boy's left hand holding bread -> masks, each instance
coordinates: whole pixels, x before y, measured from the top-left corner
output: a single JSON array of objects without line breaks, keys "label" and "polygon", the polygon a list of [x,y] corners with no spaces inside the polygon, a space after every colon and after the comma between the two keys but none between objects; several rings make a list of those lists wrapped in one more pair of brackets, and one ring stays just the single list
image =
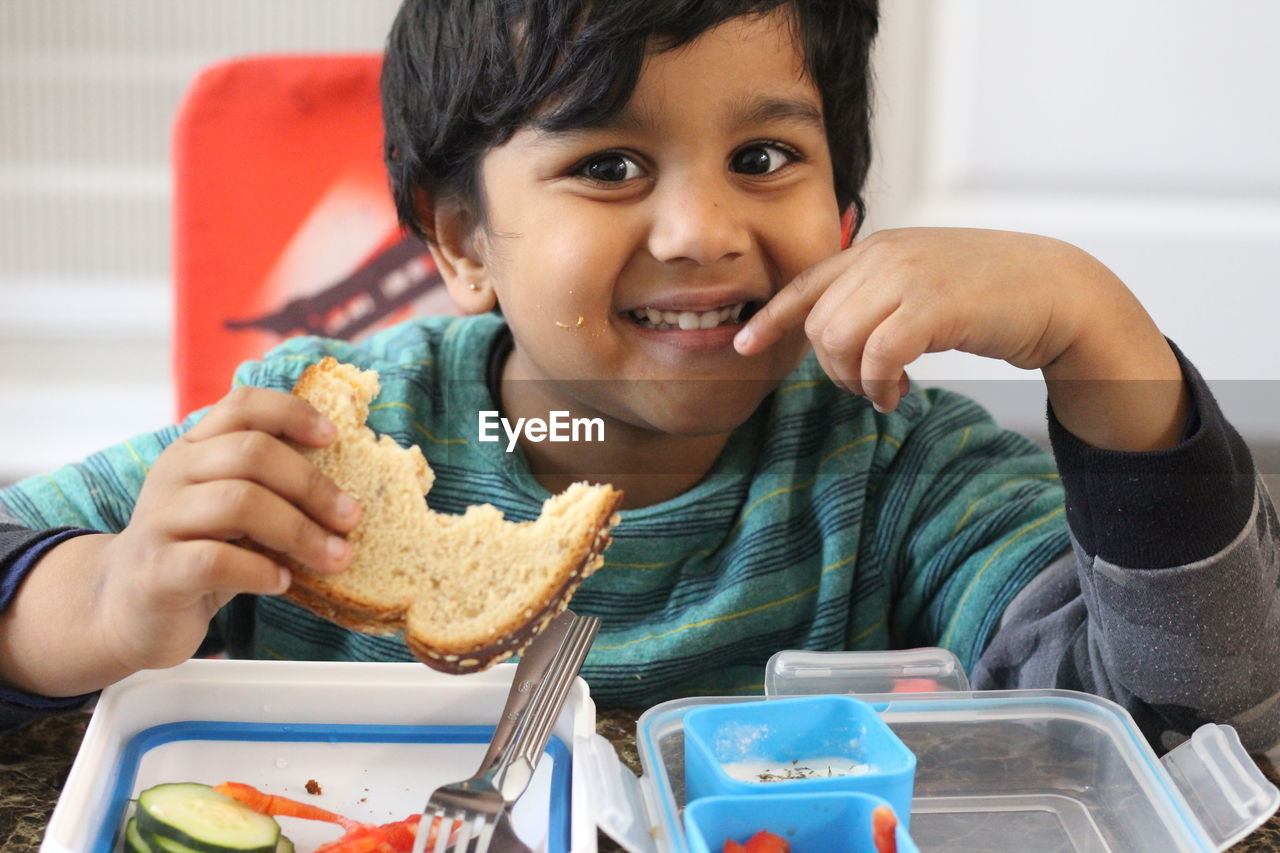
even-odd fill
[{"label": "boy's left hand holding bread", "polygon": [[[539,520],[510,524],[492,505],[473,506],[461,516],[431,513],[423,499],[435,476],[417,447],[402,448],[385,435],[379,441],[365,425],[369,404],[380,390],[376,374],[326,358],[303,373],[292,394],[246,386],[233,390],[160,454],[146,476],[128,524],[120,533],[81,536],[51,551],[25,582],[24,593],[0,620],[0,683],[50,697],[88,693],[139,670],[173,666],[196,654],[217,611],[237,594],[284,595],[328,620],[368,634],[403,633],[409,649],[426,664],[446,672],[477,671],[514,655],[565,606],[583,579],[600,566],[623,494],[607,485],[576,484],[547,500]],[[75,637],[58,628],[78,624]]]},{"label": "boy's left hand holding bread", "polygon": [[[351,550],[342,537],[360,519],[360,508],[301,454],[300,448],[322,448],[338,438],[337,428],[301,398],[277,391],[241,386],[218,401],[201,421],[162,452],[148,473],[127,526],[120,533],[83,536],[52,550],[24,582],[24,592],[0,621],[0,682],[52,697],[87,693],[141,669],[171,667],[193,656],[205,638],[213,614],[237,593],[279,594],[290,586],[291,573],[272,558],[236,543],[249,539],[317,573],[341,572],[351,560]],[[78,625],[74,638],[58,626]],[[20,622],[27,630],[11,630]]]},{"label": "boy's left hand holding bread", "polygon": [[869,397],[880,411],[892,411],[908,388],[905,367],[924,353],[956,350],[1005,361],[1022,369],[1042,369],[1053,411],[1060,423],[1087,444],[1104,449],[1138,451],[1174,446],[1181,438],[1191,409],[1177,357],[1138,300],[1108,268],[1081,249],[1059,240],[1023,233],[957,228],[912,228],[879,231],[811,267],[783,288],[741,330],[735,342],[740,354],[755,355],[801,324],[825,372],[842,388]]}]

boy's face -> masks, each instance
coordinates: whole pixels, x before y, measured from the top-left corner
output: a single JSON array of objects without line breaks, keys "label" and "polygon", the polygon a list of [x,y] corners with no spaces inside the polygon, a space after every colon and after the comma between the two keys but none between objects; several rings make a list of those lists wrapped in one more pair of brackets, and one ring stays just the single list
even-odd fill
[{"label": "boy's face", "polygon": [[589,409],[643,428],[689,436],[727,432],[746,419],[768,392],[800,362],[807,345],[800,329],[760,356],[743,358],[731,346],[745,304],[748,314],[803,270],[840,250],[840,226],[819,92],[803,70],[803,57],[783,12],[764,17],[732,19],[684,48],[653,55],[647,60],[632,99],[608,127],[549,133],[523,127],[508,143],[489,152],[481,164],[488,225],[474,244],[475,269],[501,305],[517,343],[505,377],[543,380],[541,396],[561,401],[577,414]]}]

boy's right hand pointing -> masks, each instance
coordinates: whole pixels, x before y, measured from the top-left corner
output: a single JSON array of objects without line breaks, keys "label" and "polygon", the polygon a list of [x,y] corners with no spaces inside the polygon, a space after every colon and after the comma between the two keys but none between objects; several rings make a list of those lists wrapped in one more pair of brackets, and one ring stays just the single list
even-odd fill
[{"label": "boy's right hand pointing", "polygon": [[168,447],[157,459],[139,495],[130,524],[103,549],[101,582],[105,637],[122,664],[131,669],[163,667],[184,661],[197,649],[215,612],[236,593],[280,594],[290,585],[290,572],[269,557],[237,543],[246,539],[323,574],[343,570],[350,560],[350,548],[340,535],[354,528],[360,509],[291,444],[323,448],[336,438],[336,428],[306,402],[283,392],[242,386],[218,402],[198,424]]}]

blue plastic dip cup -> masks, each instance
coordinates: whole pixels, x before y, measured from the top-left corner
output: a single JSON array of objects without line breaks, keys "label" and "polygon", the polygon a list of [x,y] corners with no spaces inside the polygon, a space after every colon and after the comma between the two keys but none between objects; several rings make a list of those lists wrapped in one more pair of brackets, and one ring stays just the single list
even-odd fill
[{"label": "blue plastic dip cup", "polygon": [[820,695],[706,706],[689,712],[684,719],[686,801],[718,795],[774,795],[848,791],[878,796],[888,801],[904,826],[909,824],[916,759],[870,705],[847,695]]},{"label": "blue plastic dip cup", "polygon": [[[767,830],[785,839],[794,853],[875,853],[872,832],[872,812],[878,806],[887,804],[885,800],[869,795],[850,792],[828,792],[811,794],[732,796],[705,797],[691,802],[684,812],[685,833],[691,853],[721,853],[727,839],[744,845],[758,830]],[[898,853],[919,853],[901,820],[894,832]]]}]

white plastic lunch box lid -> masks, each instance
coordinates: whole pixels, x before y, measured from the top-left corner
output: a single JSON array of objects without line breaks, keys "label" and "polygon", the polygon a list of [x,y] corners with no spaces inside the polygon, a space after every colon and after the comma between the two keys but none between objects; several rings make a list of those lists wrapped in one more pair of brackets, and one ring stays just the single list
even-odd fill
[{"label": "white plastic lunch box lid", "polygon": [[[139,672],[103,690],[41,845],[44,853],[110,853],[129,799],[148,786],[165,782],[240,782],[319,806],[358,820],[383,823],[420,813],[430,792],[439,785],[469,777],[478,766],[509,689],[515,666],[504,664],[474,675],[446,676],[417,663],[373,663],[192,660],[170,669]],[[586,769],[575,767],[595,732],[595,710],[584,681],[577,679],[554,728],[552,740],[526,792],[511,812],[514,830],[537,851],[596,851],[596,829],[586,797],[589,786],[572,783]],[[342,834],[336,825],[280,817],[282,829],[303,853]],[[317,797],[306,792],[306,782],[314,779],[323,791]]]},{"label": "white plastic lunch box lid", "polygon": [[[1261,775],[1229,726],[1208,725],[1160,760],[1124,709],[1104,699],[1067,690],[972,691],[956,658],[942,649],[899,652],[780,652],[768,663],[766,696],[853,692],[872,704],[918,758],[911,834],[922,850],[1221,851],[1250,833],[1280,807],[1280,792]],[[192,660],[171,669],[138,673],[103,691],[41,847],[44,853],[96,852],[105,820],[121,795],[121,772],[134,772],[128,796],[157,781],[240,781],[310,802],[354,818],[386,822],[418,812],[433,787],[471,775],[484,751],[485,741],[409,743],[395,735],[404,728],[491,727],[502,707],[515,667],[509,663],[469,676],[446,676],[415,663],[360,663]],[[645,775],[637,779],[619,760],[611,744],[595,733],[595,709],[584,681],[577,681],[553,733],[557,741],[512,815],[518,834],[536,850],[596,853],[596,824],[631,853],[683,853],[683,714],[702,705],[759,700],[755,697],[703,697],[668,701],[646,711],[638,722],[636,739]],[[334,736],[275,741],[236,737],[235,725],[258,731],[262,726],[334,728]],[[195,721],[230,724],[234,733],[212,744],[189,736],[185,725]],[[176,739],[138,754],[139,734],[178,724]],[[295,820],[286,829],[302,853],[335,834],[310,838]],[[325,792],[319,799],[302,793],[307,778],[319,780]],[[363,741],[347,737],[350,726],[375,732]],[[554,826],[568,792],[567,828]],[[364,796],[368,815],[350,806]],[[895,687],[932,692],[893,693]]]}]

